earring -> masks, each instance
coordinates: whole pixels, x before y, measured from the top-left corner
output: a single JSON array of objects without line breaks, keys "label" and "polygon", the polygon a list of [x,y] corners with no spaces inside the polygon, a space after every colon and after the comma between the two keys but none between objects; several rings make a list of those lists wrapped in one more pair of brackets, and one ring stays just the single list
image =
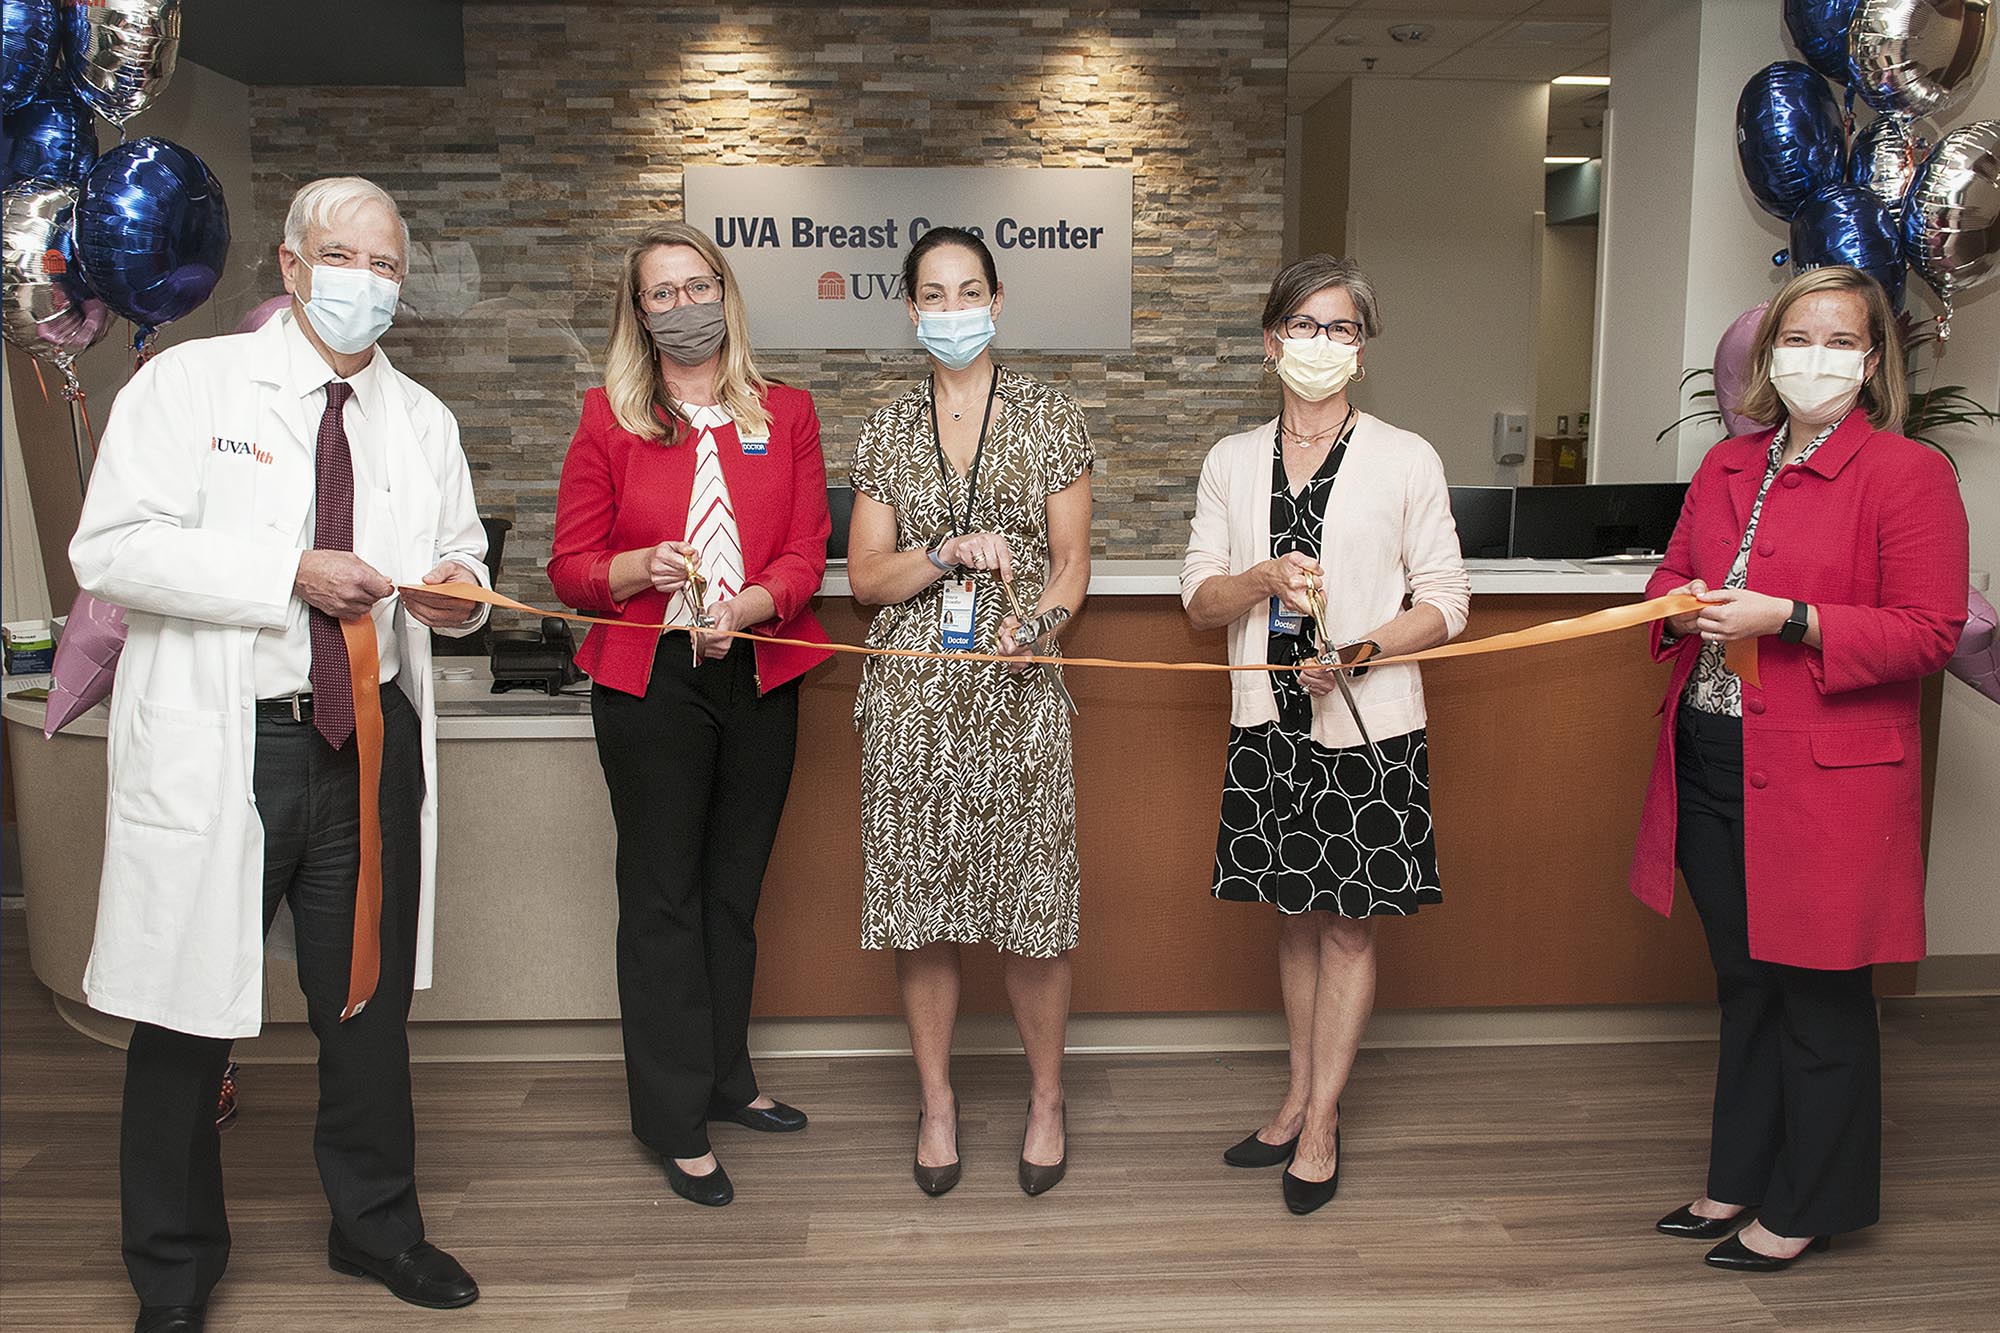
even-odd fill
[{"label": "earring", "polygon": [[1276,365],[1276,357],[1268,354],[1262,363],[1262,370],[1265,375],[1271,375],[1275,373]]},{"label": "earring", "polygon": [[1355,382],[1359,382],[1365,379],[1366,375],[1366,371],[1365,367],[1358,367],[1351,378]]}]

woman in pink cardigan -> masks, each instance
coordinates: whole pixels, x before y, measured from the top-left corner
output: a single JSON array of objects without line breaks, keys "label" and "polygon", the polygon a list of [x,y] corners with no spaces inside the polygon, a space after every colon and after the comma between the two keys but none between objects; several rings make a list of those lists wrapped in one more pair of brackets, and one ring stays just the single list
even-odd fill
[{"label": "woman in pink cardigan", "polygon": [[[1674,662],[1632,873],[1633,892],[1663,915],[1671,908],[1676,861],[1704,926],[1717,976],[1721,1032],[1706,1194],[1656,1224],[1670,1236],[1719,1240],[1706,1262],[1737,1271],[1772,1271],[1879,1216],[1880,1059],[1871,965],[1920,959],[1925,951],[1920,795],[1919,681],[1948,661],[1967,613],[1968,522],[1945,457],[1894,432],[1907,407],[1903,350],[1889,297],[1871,276],[1837,265],[1796,276],[1772,300],[1758,330],[1744,414],[1774,426],[1715,446],[1695,474],[1666,556],[1646,593],[1697,592],[1710,605],[1655,627],[1654,656]],[[1724,664],[1726,643],[1756,640],[1760,683],[1738,680]]]},{"label": "woman in pink cardigan", "polygon": [[[1352,407],[1346,387],[1362,378],[1366,342],[1381,332],[1374,288],[1351,261],[1320,254],[1297,261],[1277,274],[1262,314],[1266,369],[1280,380],[1279,416],[1216,444],[1205,461],[1181,580],[1184,606],[1197,629],[1227,627],[1230,662],[1292,664],[1313,656],[1318,632],[1308,602],[1309,583],[1325,587],[1326,639],[1385,656],[1443,644],[1465,625],[1469,596],[1441,462],[1429,443]],[[1278,964],[1290,1039],[1290,1087],[1272,1119],[1223,1155],[1235,1167],[1287,1164],[1282,1193],[1292,1213],[1309,1214],[1333,1198],[1338,1182],[1339,1102],[1372,1006],[1375,981],[1374,916],[1407,915],[1442,900],[1431,830],[1423,695],[1416,666],[1348,670],[1348,703],[1330,671],[1233,673],[1231,724],[1213,888],[1218,899],[1272,904],[1280,914]]]}]

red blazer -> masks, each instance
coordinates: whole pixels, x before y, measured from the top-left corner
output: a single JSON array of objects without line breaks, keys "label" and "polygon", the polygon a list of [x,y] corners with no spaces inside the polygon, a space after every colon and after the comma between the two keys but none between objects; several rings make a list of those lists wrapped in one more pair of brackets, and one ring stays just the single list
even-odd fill
[{"label": "red blazer", "polygon": [[[1966,616],[1968,522],[1952,469],[1944,456],[1907,438],[1874,429],[1857,408],[1811,458],[1781,470],[1765,502],[1748,570],[1750,589],[1810,603],[1818,608],[1823,644],[1818,651],[1767,636],[1759,641],[1761,687],[1743,686],[1745,863],[1750,951],[1762,961],[1828,970],[1921,959],[1925,953],[1920,794],[1919,681],[1949,660]],[[1690,485],[1668,552],[1646,591],[1651,598],[1698,577],[1721,588],[1745,530],[1775,431],[1725,440],[1709,452]],[[1629,882],[1635,895],[1664,916],[1673,900],[1677,816],[1674,749],[1676,711],[1702,642],[1695,635],[1663,649],[1663,623],[1653,626],[1653,656],[1675,661]]]},{"label": "red blazer", "polygon": [[[685,538],[696,460],[693,444],[644,439],[620,427],[601,387],[585,394],[582,416],[562,468],[549,577],[563,603],[639,623],[663,621],[668,595],[649,587],[620,604],[611,595],[608,570],[616,554]],[[735,510],[748,582],[765,588],[776,605],[776,618],[756,631],[821,643],[829,640],[809,607],[822,582],[830,524],[819,422],[809,393],[774,383],[764,403],[772,418],[767,452],[746,452],[733,424],[716,431],[719,457]],[[659,641],[657,631],[595,626],[576,653],[578,666],[601,685],[643,697]],[[754,644],[759,693],[767,693],[833,656],[827,650]]]}]

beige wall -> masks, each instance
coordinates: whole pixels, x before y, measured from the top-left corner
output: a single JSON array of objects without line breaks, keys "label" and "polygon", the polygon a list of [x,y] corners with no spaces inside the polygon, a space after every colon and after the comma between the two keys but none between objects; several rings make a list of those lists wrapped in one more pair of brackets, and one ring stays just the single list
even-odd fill
[{"label": "beige wall", "polygon": [[1299,183],[1299,255],[1323,252],[1343,256],[1347,254],[1347,215],[1350,204],[1350,189],[1354,83],[1348,82],[1309,109],[1301,119]]},{"label": "beige wall", "polygon": [[1438,451],[1454,484],[1512,482],[1517,468],[1496,469],[1491,457],[1492,417],[1498,411],[1533,413],[1535,393],[1534,336],[1539,215],[1543,202],[1548,87],[1541,84],[1363,79],[1353,81],[1350,190],[1345,247],[1367,270],[1381,298],[1385,332],[1367,351],[1368,378],[1355,397],[1364,408],[1426,437]]},{"label": "beige wall", "polygon": [[1590,409],[1598,228],[1580,224],[1542,228],[1536,344],[1536,417],[1533,430],[1540,435],[1556,435],[1558,416],[1567,416],[1572,433],[1579,428],[1579,414]]}]

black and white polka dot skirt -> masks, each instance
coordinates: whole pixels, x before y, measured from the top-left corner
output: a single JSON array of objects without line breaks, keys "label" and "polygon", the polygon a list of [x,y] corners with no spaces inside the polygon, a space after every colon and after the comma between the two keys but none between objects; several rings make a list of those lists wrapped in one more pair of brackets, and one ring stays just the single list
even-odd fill
[{"label": "black and white polka dot skirt", "polygon": [[1355,918],[1377,915],[1413,915],[1420,905],[1442,902],[1429,806],[1427,743],[1424,729],[1377,741],[1380,768],[1365,747],[1332,750],[1275,722],[1247,728],[1231,727],[1212,894],[1222,900],[1271,903],[1287,915],[1320,909]]}]

